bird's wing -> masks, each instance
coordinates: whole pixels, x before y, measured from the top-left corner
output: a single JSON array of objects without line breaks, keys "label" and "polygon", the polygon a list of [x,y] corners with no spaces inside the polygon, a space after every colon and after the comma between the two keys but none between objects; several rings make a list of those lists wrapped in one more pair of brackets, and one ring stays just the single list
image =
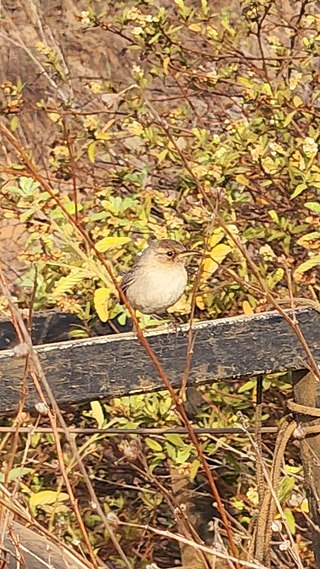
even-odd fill
[{"label": "bird's wing", "polygon": [[126,292],[129,287],[134,281],[135,277],[135,272],[133,268],[123,275],[120,285],[124,293]]}]

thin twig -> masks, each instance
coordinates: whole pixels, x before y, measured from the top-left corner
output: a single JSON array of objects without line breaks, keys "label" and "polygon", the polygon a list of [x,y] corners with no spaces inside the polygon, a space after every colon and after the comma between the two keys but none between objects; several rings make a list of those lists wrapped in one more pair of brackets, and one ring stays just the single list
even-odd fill
[{"label": "thin twig", "polygon": [[[143,436],[156,435],[164,435],[173,433],[178,434],[188,434],[188,430],[186,428],[177,426],[165,428],[84,428],[68,427],[69,433],[74,434],[88,435],[97,434],[103,434],[109,436],[126,436],[129,434],[134,434]],[[218,437],[221,436],[237,434],[243,434],[243,429],[236,427],[216,428],[194,427],[195,433],[199,435],[214,435]],[[0,427],[0,433],[12,433],[17,431],[20,433],[53,433],[53,429],[50,427],[23,427],[20,426],[16,427]],[[279,429],[278,427],[261,427],[259,432],[263,434],[277,433]],[[64,429],[60,427],[57,427],[56,432],[63,433]],[[256,431],[255,427],[248,428],[249,432],[255,433]],[[307,432],[310,427],[303,427],[304,431]],[[318,428],[320,431],[320,424]]]}]

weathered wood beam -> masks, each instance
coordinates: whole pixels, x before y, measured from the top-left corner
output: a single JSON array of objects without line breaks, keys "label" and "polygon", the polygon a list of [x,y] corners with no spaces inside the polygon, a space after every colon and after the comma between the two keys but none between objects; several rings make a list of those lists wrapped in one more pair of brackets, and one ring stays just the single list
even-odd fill
[{"label": "weathered wood beam", "polygon": [[[73,314],[65,313],[52,310],[48,310],[34,315],[33,319],[32,334],[32,339],[34,344],[42,344],[54,342],[65,341],[68,339],[73,326],[77,325],[81,325],[79,318]],[[0,350],[7,349],[17,344],[17,338],[13,324],[9,321],[4,319],[0,319]],[[27,317],[25,321],[27,325]]]},{"label": "weathered wood beam", "polygon": [[[81,562],[78,556],[76,557],[69,548],[64,545],[59,546],[48,538],[14,521],[9,522],[10,531],[5,531],[4,536],[4,550],[0,550],[0,560],[7,569],[16,569],[19,565],[17,562],[17,554],[23,556],[25,563],[20,566],[35,569],[44,569],[44,567],[53,567],[56,569],[87,569],[87,565]],[[4,530],[0,526],[0,531]]]},{"label": "weathered wood beam", "polygon": [[[75,329],[83,328],[83,324],[79,317],[74,314],[66,313],[54,310],[46,310],[33,314],[32,325],[32,340],[34,344],[45,344],[65,341],[72,338],[72,333]],[[15,346],[18,342],[14,327],[10,321],[0,318],[0,350],[8,349]],[[93,336],[114,334],[114,328],[107,323],[101,323],[98,318],[95,321],[90,323],[90,328]],[[121,332],[131,331],[132,325],[128,324],[121,326],[117,325]],[[25,323],[27,324],[28,320],[26,316]]]},{"label": "weathered wood beam", "polygon": [[[60,405],[72,404],[120,395],[151,391],[162,388],[162,384],[144,350],[132,333],[54,343],[36,347],[51,386]],[[189,384],[203,384],[222,379],[226,380],[288,370],[299,370],[307,367],[304,353],[289,325],[276,313],[268,312],[250,316],[241,316],[194,323],[194,349]],[[185,365],[187,344],[187,326],[179,332],[156,331],[147,333],[148,340],[162,363],[173,385],[179,386]],[[16,359],[12,349],[0,352],[0,414],[14,411],[18,401],[23,374],[24,360]],[[299,309],[296,314],[303,333],[316,359],[320,361],[320,314],[310,309]],[[37,401],[37,396],[30,382],[27,406],[32,407]]]}]

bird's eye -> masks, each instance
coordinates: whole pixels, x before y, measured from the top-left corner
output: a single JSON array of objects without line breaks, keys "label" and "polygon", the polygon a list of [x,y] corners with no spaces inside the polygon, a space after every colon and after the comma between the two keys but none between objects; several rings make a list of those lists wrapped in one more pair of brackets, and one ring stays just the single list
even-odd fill
[{"label": "bird's eye", "polygon": [[172,251],[168,251],[167,254],[168,257],[172,257],[173,256],[173,252]]}]

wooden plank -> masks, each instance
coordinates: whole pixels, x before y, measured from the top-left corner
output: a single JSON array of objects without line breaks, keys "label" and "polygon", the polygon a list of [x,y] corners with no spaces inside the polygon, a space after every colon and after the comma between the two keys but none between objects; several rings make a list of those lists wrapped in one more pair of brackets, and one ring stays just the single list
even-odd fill
[{"label": "wooden plank", "polygon": [[[45,372],[59,404],[72,404],[124,394],[151,391],[161,388],[162,384],[144,350],[133,334],[122,334],[53,344],[37,347]],[[194,327],[195,340],[189,384],[203,384],[218,380],[252,376],[258,374],[303,369],[307,367],[303,351],[290,327],[277,313],[268,312],[251,316],[242,316],[196,323]],[[178,387],[184,369],[187,343],[187,325],[184,330],[177,332],[156,331],[148,334],[149,342],[161,361],[173,385]],[[12,412],[18,401],[24,362],[15,358],[12,350],[0,351],[0,413]],[[315,358],[320,362],[320,314],[312,309],[301,309],[296,311],[298,321]],[[32,407],[38,399],[31,386],[27,405]]]},{"label": "wooden plank", "polygon": [[[2,565],[10,569],[16,569],[19,565],[17,562],[17,554],[22,555],[25,561],[20,566],[35,569],[44,569],[44,567],[53,567],[56,569],[87,569],[87,566],[82,563],[79,559],[72,554],[71,550],[65,547],[57,545],[46,537],[12,520],[9,524],[9,530],[5,531],[4,538],[4,543],[5,551],[0,550],[0,562],[7,561]],[[0,527],[1,532],[4,529]]]},{"label": "wooden plank", "polygon": [[[56,342],[60,342],[72,339],[72,333],[75,329],[83,328],[83,322],[74,314],[66,313],[54,310],[48,310],[33,314],[32,325],[32,340],[35,345],[46,344]],[[90,322],[90,330],[93,336],[114,334],[115,327],[121,332],[131,331],[132,325],[129,321],[123,325],[119,325],[114,318],[112,327],[108,322],[102,323],[98,318]],[[0,318],[0,350],[8,349],[16,345],[18,341],[14,327],[11,322],[6,319]],[[26,318],[25,323],[28,323]]]},{"label": "wooden plank", "polygon": [[[32,339],[34,344],[43,344],[62,341],[65,341],[70,338],[70,333],[77,324],[78,328],[81,324],[81,321],[76,315],[52,310],[48,310],[34,315],[33,319],[32,334]],[[6,319],[0,318],[0,350],[4,350],[15,346],[18,342],[14,327],[12,323]]]}]

